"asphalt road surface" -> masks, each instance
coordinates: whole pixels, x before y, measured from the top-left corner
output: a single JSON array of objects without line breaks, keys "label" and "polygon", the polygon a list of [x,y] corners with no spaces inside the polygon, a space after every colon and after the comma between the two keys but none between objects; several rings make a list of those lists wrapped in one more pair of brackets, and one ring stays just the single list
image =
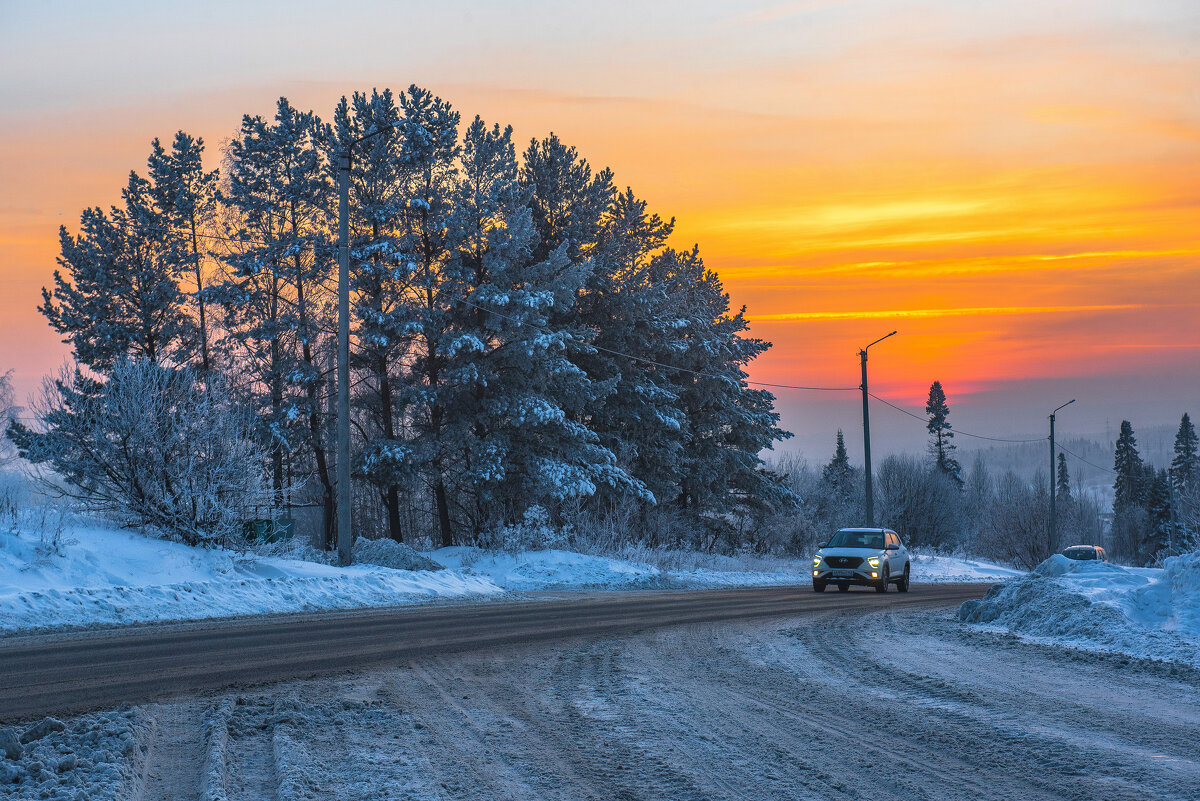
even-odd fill
[{"label": "asphalt road surface", "polygon": [[984,594],[987,584],[913,585],[912,592],[880,594],[870,591],[813,593],[809,587],[744,588],[714,590],[542,595],[537,601],[378,609],[304,615],[276,616],[0,639],[0,722],[83,712],[124,703],[140,703],[178,695],[355,670],[433,655],[513,644],[530,644],[571,637],[591,637],[681,624],[799,616],[836,611],[864,612],[883,608],[947,606]]}]

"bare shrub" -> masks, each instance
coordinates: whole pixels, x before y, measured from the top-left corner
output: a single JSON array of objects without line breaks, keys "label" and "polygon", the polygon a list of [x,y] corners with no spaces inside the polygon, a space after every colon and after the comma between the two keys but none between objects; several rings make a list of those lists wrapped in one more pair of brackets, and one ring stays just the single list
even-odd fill
[{"label": "bare shrub", "polygon": [[172,369],[143,360],[121,360],[106,381],[98,381],[77,369],[65,369],[56,380],[47,380],[36,410],[45,430],[38,433],[16,423],[9,434],[29,461],[47,464],[66,481],[63,493],[81,502],[86,509],[109,516],[126,525],[150,526],[190,544],[224,542],[237,532],[248,509],[271,504],[261,467],[267,460],[253,436],[253,416],[234,402],[221,379],[210,376],[203,380],[190,368]]}]

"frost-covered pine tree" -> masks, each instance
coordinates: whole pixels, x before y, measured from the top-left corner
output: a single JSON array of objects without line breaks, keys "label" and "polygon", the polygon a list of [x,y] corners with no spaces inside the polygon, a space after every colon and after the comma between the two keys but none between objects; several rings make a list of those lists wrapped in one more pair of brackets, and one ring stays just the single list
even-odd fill
[{"label": "frost-covered pine tree", "polygon": [[75,237],[60,227],[60,269],[54,272],[54,290],[43,288],[43,304],[37,308],[72,349],[77,361],[100,373],[107,373],[121,356],[135,356],[157,363],[170,363],[176,356],[190,324],[184,309],[185,299],[175,278],[171,248],[161,237],[165,222],[150,196],[150,184],[132,171],[119,207],[113,206],[107,214],[97,207],[82,212],[79,233]]},{"label": "frost-covered pine tree", "polygon": [[1195,493],[1200,486],[1200,441],[1188,414],[1184,412],[1174,443],[1174,457],[1171,464],[1170,472],[1174,489],[1181,494]]},{"label": "frost-covered pine tree", "polygon": [[615,194],[611,170],[605,169],[593,174],[587,161],[579,157],[577,149],[564,145],[552,132],[547,138],[532,141],[524,153],[521,174],[521,181],[532,190],[531,208],[533,221],[539,236],[533,255],[535,259],[546,259],[561,246],[566,246],[566,256],[571,261],[589,255],[599,237],[603,218]]},{"label": "frost-covered pine tree", "polygon": [[231,142],[227,153],[228,177],[221,200],[236,217],[231,236],[242,243],[223,258],[228,268],[222,281],[209,294],[223,306],[231,360],[239,363],[260,409],[265,435],[271,444],[274,482],[278,501],[284,497],[284,464],[290,462],[302,480],[314,477],[325,512],[325,544],[333,547],[334,495],[327,441],[332,301],[330,283],[334,252],[329,233],[332,228],[332,178],[324,144],[330,134],[313,112],[300,112],[281,97],[273,120],[245,115],[239,135]]},{"label": "frost-covered pine tree", "polygon": [[770,343],[746,335],[745,308],[730,312],[729,297],[716,273],[706,268],[697,248],[687,251],[667,250],[653,259],[650,268],[651,283],[666,291],[678,317],[677,333],[687,345],[675,355],[670,373],[686,424],[680,493],[671,503],[697,521],[730,534],[737,519],[787,507],[798,501],[779,478],[766,470],[758,454],[791,434],[780,429],[770,392],[750,388],[744,366],[770,347]]},{"label": "frost-covered pine tree", "polygon": [[605,395],[592,412],[587,423],[629,471],[647,486],[655,497],[667,501],[679,495],[685,428],[674,376],[667,367],[688,347],[683,335],[684,319],[663,286],[651,280],[650,267],[653,257],[660,253],[674,226],[674,220],[664,221],[656,214],[648,213],[646,203],[628,190],[616,195],[603,220],[599,241],[593,252],[593,268],[588,285],[579,302],[579,316],[583,323],[595,331],[594,350],[580,362]]},{"label": "frost-covered pine tree", "polygon": [[218,170],[206,171],[203,166],[204,141],[178,130],[168,152],[156,137],[151,143],[152,151],[148,159],[150,190],[160,217],[168,227],[159,233],[163,241],[170,243],[176,270],[181,274],[187,273],[193,283],[192,302],[195,306],[200,369],[207,371],[213,366],[210,352],[211,324],[208,307],[210,303],[205,296],[205,267],[206,249],[201,246],[200,239],[204,228],[212,224],[217,209],[216,194]]},{"label": "frost-covered pine tree", "polygon": [[459,446],[453,459],[459,519],[476,533],[545,513],[557,521],[563,512],[604,489],[643,495],[646,490],[617,465],[615,457],[580,420],[597,401],[599,392],[577,361],[589,351],[593,332],[579,323],[573,308],[591,273],[591,262],[578,254],[572,259],[567,239],[543,257],[539,249],[540,236],[530,209],[532,187],[520,181],[510,129],[488,126],[476,117],[463,136],[451,228],[455,235],[453,254],[443,270],[446,284],[457,291],[446,314],[453,335],[444,338],[441,353],[446,440]]},{"label": "frost-covered pine tree", "polygon": [[935,380],[930,388],[925,410],[928,415],[927,429],[931,436],[929,449],[934,458],[936,469],[950,477],[961,490],[964,484],[961,473],[961,468],[954,456],[955,446],[952,441],[954,433],[948,419],[950,411],[945,393],[939,381]]},{"label": "frost-covered pine tree", "polygon": [[404,418],[397,399],[402,363],[414,335],[403,307],[409,287],[412,261],[404,257],[399,221],[409,198],[408,185],[415,177],[402,164],[402,135],[398,128],[400,112],[393,93],[388,89],[344,97],[335,111],[329,157],[333,162],[354,140],[381,131],[355,146],[351,163],[350,213],[352,302],[357,336],[352,338],[351,366],[369,376],[353,394],[352,403],[364,415],[365,441],[356,470],[379,490],[389,537],[402,540],[400,490],[415,480],[410,448],[401,435]]}]

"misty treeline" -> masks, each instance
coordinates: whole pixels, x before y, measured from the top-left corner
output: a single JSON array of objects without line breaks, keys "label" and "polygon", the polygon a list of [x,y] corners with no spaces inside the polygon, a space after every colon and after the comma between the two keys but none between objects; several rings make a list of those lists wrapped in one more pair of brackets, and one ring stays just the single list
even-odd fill
[{"label": "misty treeline", "polygon": [[337,246],[336,160],[359,137],[380,132],[354,146],[350,197],[354,523],[359,534],[441,545],[484,543],[526,520],[563,530],[586,524],[620,529],[630,538],[733,548],[798,502],[783,480],[765,468],[758,454],[783,437],[770,393],[748,387],[744,367],[771,344],[747,335],[747,324],[697,250],[665,246],[674,226],[552,134],[518,151],[509,128],[475,119],[465,123],[449,104],[415,85],[404,92],[374,91],[342,99],[327,122],[280,99],[273,118],[246,115],[215,166],[202,141],[179,131],[171,142],[153,141],[145,173],[131,172],[117,206],[84,210],[76,234],[62,228],[59,268],[38,309],[72,347],[75,365],[46,382],[37,425],[14,424],[9,434],[29,460],[49,465],[87,503],[198,542],[224,539],[240,518],[277,516],[300,504],[320,507],[325,547],[336,542],[334,424]]},{"label": "misty treeline", "polygon": [[[1133,564],[1156,565],[1169,556],[1200,548],[1200,443],[1188,414],[1183,415],[1175,439],[1173,460],[1168,468],[1156,468],[1140,460],[1131,423],[1124,421],[1115,445],[1112,510],[1097,491],[1072,480],[1065,452],[1057,452],[1055,476],[1056,527],[1051,536],[1049,478],[1043,469],[1028,478],[1010,470],[994,474],[982,453],[976,453],[969,468],[963,471],[956,458],[948,404],[940,382],[934,382],[926,408],[930,438],[927,456],[895,455],[885,458],[874,475],[874,501],[877,523],[901,532],[910,546],[929,551],[958,552],[1030,568],[1072,544],[1097,544],[1105,547],[1111,558]],[[799,457],[785,458],[772,467],[789,478],[789,487],[804,503],[793,516],[792,541],[809,548],[827,538],[830,531],[863,522],[865,489],[862,470],[850,465],[841,430],[837,433],[831,461],[815,468]]]}]

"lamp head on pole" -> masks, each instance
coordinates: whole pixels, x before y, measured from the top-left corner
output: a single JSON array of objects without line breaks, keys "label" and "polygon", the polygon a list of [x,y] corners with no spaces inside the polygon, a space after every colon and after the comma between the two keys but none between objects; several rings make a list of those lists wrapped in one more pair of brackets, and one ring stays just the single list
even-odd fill
[{"label": "lamp head on pole", "polygon": [[866,346],[860,351],[860,355],[865,355],[868,349],[874,345],[879,343],[888,338],[895,335],[898,331],[893,331],[888,334],[874,341]]},{"label": "lamp head on pole", "polygon": [[1053,417],[1057,412],[1066,407],[1076,402],[1074,398],[1066,403],[1063,404],[1057,408],[1052,412],[1050,416]]}]

